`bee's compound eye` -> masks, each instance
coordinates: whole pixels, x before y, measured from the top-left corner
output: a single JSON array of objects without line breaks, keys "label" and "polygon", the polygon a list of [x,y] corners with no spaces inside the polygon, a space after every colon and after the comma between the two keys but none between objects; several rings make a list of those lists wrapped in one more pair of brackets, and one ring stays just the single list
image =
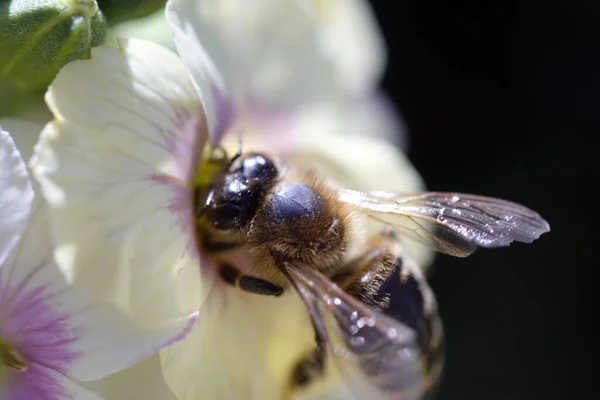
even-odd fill
[{"label": "bee's compound eye", "polygon": [[241,166],[243,176],[250,182],[257,183],[266,183],[277,177],[277,170],[273,162],[264,156],[260,155],[253,155],[243,160]]},{"label": "bee's compound eye", "polygon": [[215,193],[207,207],[207,218],[212,225],[217,229],[224,230],[241,227],[247,220],[253,208],[254,202],[251,191],[239,176],[235,176],[225,181],[222,188]]},{"label": "bee's compound eye", "polygon": [[225,230],[235,228],[241,226],[243,222],[243,209],[238,205],[231,203],[223,203],[208,209],[207,214],[208,219],[214,227],[221,230]]}]

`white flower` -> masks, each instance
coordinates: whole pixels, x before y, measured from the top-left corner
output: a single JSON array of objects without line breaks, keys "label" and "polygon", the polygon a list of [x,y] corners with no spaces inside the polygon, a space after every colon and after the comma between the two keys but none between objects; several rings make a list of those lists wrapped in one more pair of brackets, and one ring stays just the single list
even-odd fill
[{"label": "white flower", "polygon": [[381,137],[400,146],[407,147],[403,121],[398,111],[378,88],[386,63],[386,49],[368,1],[362,0],[253,0],[251,4],[241,0],[206,0],[198,1],[174,0],[167,3],[166,16],[173,30],[175,46],[191,74],[207,112],[211,135],[215,141],[224,130],[220,129],[227,119],[223,112],[216,121],[215,104],[221,103],[226,92],[232,101],[228,108],[235,107],[238,118],[260,123],[275,118],[281,123],[286,123],[285,118],[304,107],[328,113],[327,119],[335,119],[340,132]]},{"label": "white flower", "polygon": [[[148,331],[136,326],[122,313],[88,296],[79,289],[68,285],[52,259],[52,244],[48,223],[47,208],[30,183],[25,163],[8,133],[0,128],[0,397],[4,399],[97,399],[97,395],[82,388],[76,382],[98,379],[127,367],[155,352],[160,348],[184,336],[176,327],[166,326],[162,329]],[[2,127],[10,128],[25,156],[31,152],[32,132],[36,137],[40,127],[25,122],[2,120]]]},{"label": "white flower", "polygon": [[153,400],[177,400],[175,396],[165,382],[162,372],[159,355],[156,354],[141,361],[133,366],[119,372],[108,376],[98,381],[86,382],[84,386],[89,389],[101,395],[108,400],[130,400],[134,399]]},{"label": "white flower", "polygon": [[[56,119],[44,128],[31,165],[51,208],[53,232],[56,239],[55,259],[71,283],[105,299],[127,312],[137,324],[150,328],[183,320],[200,309],[198,320],[190,336],[160,352],[165,379],[179,399],[276,399],[285,397],[292,366],[314,346],[314,334],[303,304],[292,290],[276,299],[239,292],[215,277],[214,260],[199,250],[196,239],[193,197],[195,183],[202,178],[203,150],[208,139],[231,149],[243,129],[244,151],[265,150],[290,162],[307,163],[338,184],[359,189],[384,189],[413,192],[423,189],[419,176],[404,156],[383,141],[349,135],[349,117],[342,97],[369,91],[378,71],[359,56],[349,56],[346,62],[314,48],[330,34],[322,18],[341,18],[334,12],[323,14],[299,1],[259,1],[249,8],[236,1],[168,2],[167,15],[174,31],[174,42],[182,59],[156,44],[139,40],[121,40],[119,49],[105,46],[93,49],[91,60],[72,62],[60,72],[45,98]],[[238,25],[248,36],[248,45],[265,39],[264,50],[294,72],[273,85],[257,86],[255,74],[262,73],[265,54],[243,54],[223,27],[232,25],[225,7],[242,7],[253,20]],[[291,43],[312,34],[313,38],[300,46],[305,53],[293,58],[280,48],[286,44],[273,36],[289,25],[292,29]],[[329,379],[310,389],[325,394],[338,393],[340,386],[332,370]],[[324,87],[311,80],[325,73],[337,82]],[[362,4],[351,1],[335,3],[340,11]],[[309,70],[297,63],[311,57],[318,67]],[[197,11],[216,18],[208,30],[208,19],[198,19]],[[243,270],[246,260],[241,251],[235,264]],[[247,61],[248,71],[231,67]],[[198,38],[216,45],[203,48]],[[268,25],[277,15],[279,24]],[[364,64],[350,66],[354,59]],[[252,27],[261,26],[261,32],[255,32]]]},{"label": "white flower", "polygon": [[195,83],[202,87],[207,77],[238,99],[245,103],[252,102],[253,107],[286,108],[308,103],[335,100],[353,95],[357,97],[372,90],[382,75],[385,63],[385,48],[368,3],[362,0],[255,0],[251,3],[241,0],[213,0],[195,1],[177,0],[167,3],[167,17],[174,31],[174,42],[184,62],[191,70]]}]

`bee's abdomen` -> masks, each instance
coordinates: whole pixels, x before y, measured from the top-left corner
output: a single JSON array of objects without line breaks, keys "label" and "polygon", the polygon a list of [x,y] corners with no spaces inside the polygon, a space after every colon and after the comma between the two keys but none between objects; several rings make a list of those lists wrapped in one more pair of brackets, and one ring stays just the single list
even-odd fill
[{"label": "bee's abdomen", "polygon": [[405,271],[401,274],[403,261],[400,257],[395,260],[396,267],[393,272],[379,288],[377,296],[381,298],[389,298],[387,305],[383,312],[413,329],[419,331],[424,313],[424,297],[418,282],[413,275]]},{"label": "bee's abdomen", "polygon": [[[400,399],[428,398],[435,392],[442,368],[444,355],[444,345],[442,327],[432,293],[424,278],[409,259],[405,259],[392,245],[369,251],[356,265],[363,272],[354,275],[351,282],[346,281],[345,290],[358,299],[408,327],[417,333],[418,347],[421,355],[422,369],[421,382],[414,382],[416,387],[411,385],[393,369],[387,372],[380,369],[378,363],[376,369],[368,363],[363,364],[363,371],[368,375],[376,377],[379,387],[392,395],[397,394]],[[414,390],[418,391],[418,396],[412,397],[406,393]]]},{"label": "bee's abdomen", "polygon": [[[441,322],[435,304],[435,300],[431,299],[434,303],[427,303],[426,298],[431,295],[431,290],[423,278],[412,273],[409,268],[401,268],[402,260],[398,259],[399,266],[380,288],[379,295],[386,296],[390,299],[385,310],[382,310],[385,314],[413,329],[417,334],[418,346],[420,350],[423,370],[421,399],[430,398],[436,389],[440,375],[444,357],[444,342]],[[394,379],[390,377],[390,389],[394,389],[393,385]],[[402,390],[399,386],[396,390]]]}]

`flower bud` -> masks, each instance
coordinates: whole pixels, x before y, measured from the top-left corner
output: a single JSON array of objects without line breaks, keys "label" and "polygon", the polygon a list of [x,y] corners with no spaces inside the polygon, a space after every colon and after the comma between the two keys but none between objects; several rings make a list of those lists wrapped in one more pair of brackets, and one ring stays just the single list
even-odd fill
[{"label": "flower bud", "polygon": [[129,20],[145,17],[159,10],[165,6],[166,0],[98,0],[98,3],[102,11],[106,17],[109,24],[112,25]]},{"label": "flower bud", "polygon": [[106,31],[106,21],[95,0],[11,0],[0,3],[0,116],[13,114],[40,98],[61,67],[72,60],[90,57],[90,48],[103,42]]}]

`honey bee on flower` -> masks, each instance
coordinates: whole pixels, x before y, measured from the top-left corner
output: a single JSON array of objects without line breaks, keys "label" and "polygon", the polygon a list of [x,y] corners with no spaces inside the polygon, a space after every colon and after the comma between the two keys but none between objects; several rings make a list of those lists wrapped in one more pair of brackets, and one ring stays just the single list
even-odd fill
[{"label": "honey bee on flower", "polygon": [[[400,216],[401,236],[422,237],[424,244],[464,256],[480,245],[490,221],[471,226],[472,236],[451,227],[437,234],[426,227],[446,211],[442,211],[453,196],[430,199],[398,197],[397,193],[423,193],[420,177],[401,153],[381,139],[351,135],[352,105],[372,95],[383,66],[383,47],[364,3],[357,1],[316,2],[261,0],[251,5],[240,1],[168,1],[166,14],[172,28],[178,55],[150,42],[135,39],[119,40],[119,47],[101,46],[92,50],[91,60],[75,61],[62,69],[45,97],[55,118],[43,130],[30,166],[50,207],[56,262],[70,284],[107,301],[145,329],[194,324],[190,334],[160,351],[164,379],[178,399],[228,399],[347,398],[374,384],[376,396],[391,394],[421,393],[422,378],[434,385],[438,371],[417,355],[437,340],[433,354],[436,358],[443,342],[434,299],[420,271],[430,253],[381,229],[381,222],[393,223],[386,214]],[[492,235],[491,245],[505,245],[513,239],[531,241],[547,228],[535,213],[514,204],[491,218],[473,196],[465,199],[474,207],[465,206],[473,219],[490,218],[498,222],[504,241]],[[401,342],[410,362],[378,374],[392,352],[376,352],[370,372],[367,359],[350,357],[337,364],[340,348],[350,356],[360,353],[349,345],[364,340],[370,347],[383,330]],[[391,320],[382,314],[394,298],[379,290],[391,279],[407,284],[403,306],[421,298],[416,307]],[[500,223],[510,213],[524,213],[513,231]],[[359,210],[363,208],[379,218],[374,228]],[[233,156],[240,131],[242,138],[242,152]],[[399,212],[392,204],[409,204]],[[352,338],[352,326],[363,333]],[[493,201],[494,212],[505,203]],[[371,328],[371,340],[362,335]]]}]

